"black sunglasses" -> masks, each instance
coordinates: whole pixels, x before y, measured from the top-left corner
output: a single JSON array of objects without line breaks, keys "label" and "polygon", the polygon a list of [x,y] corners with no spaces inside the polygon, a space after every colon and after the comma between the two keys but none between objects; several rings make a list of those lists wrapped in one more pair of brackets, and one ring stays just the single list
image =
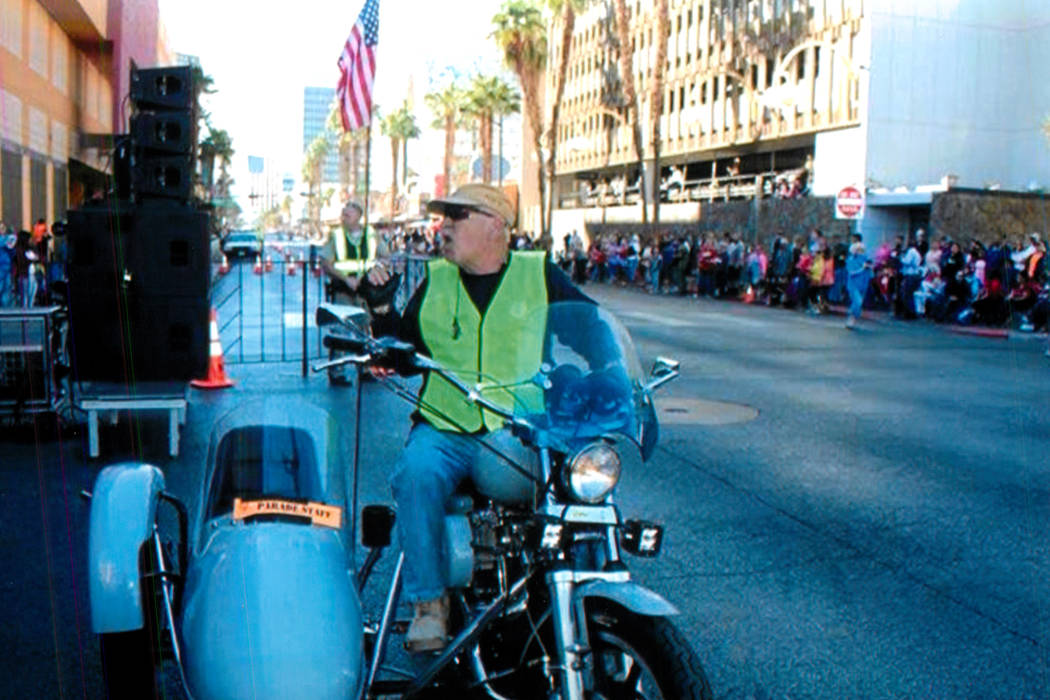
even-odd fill
[{"label": "black sunglasses", "polygon": [[457,222],[467,219],[473,213],[477,213],[486,214],[480,209],[469,205],[455,204],[445,204],[442,209],[442,215],[449,219]]}]

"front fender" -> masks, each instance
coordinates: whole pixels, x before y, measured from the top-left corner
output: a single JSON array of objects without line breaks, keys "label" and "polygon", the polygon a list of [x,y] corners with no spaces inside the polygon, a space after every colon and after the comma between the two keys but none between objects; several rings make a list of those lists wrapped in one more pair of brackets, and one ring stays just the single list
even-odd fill
[{"label": "front fender", "polygon": [[88,573],[92,628],[98,634],[128,631],[142,628],[144,624],[139,557],[141,548],[153,532],[158,499],[165,485],[163,473],[150,464],[129,462],[109,466],[101,471],[96,480],[91,501],[89,532],[89,552]]},{"label": "front fender", "polygon": [[612,601],[638,614],[661,617],[680,614],[678,609],[660,595],[634,582],[615,582],[600,580],[592,580],[576,586],[573,592],[574,602],[578,604],[589,598],[598,598]]}]

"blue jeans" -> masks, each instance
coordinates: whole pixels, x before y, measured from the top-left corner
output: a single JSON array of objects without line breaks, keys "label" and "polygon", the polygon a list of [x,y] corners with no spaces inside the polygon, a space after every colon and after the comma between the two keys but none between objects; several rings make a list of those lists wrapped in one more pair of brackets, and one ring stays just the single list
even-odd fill
[{"label": "blue jeans", "polygon": [[475,438],[468,435],[438,430],[427,423],[421,422],[414,426],[390,478],[390,482],[397,507],[398,534],[405,557],[403,575],[402,601],[413,602],[432,600],[441,596],[445,590],[442,556],[446,504],[462,480],[470,474],[472,465],[478,458],[479,446]]}]

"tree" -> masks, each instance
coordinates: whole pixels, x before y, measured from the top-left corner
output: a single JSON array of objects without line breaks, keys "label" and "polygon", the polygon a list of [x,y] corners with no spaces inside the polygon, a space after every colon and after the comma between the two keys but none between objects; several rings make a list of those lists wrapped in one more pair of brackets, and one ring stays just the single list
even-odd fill
[{"label": "tree", "polygon": [[421,133],[416,123],[415,119],[406,102],[398,109],[385,117],[381,121],[381,132],[390,139],[392,160],[391,204],[390,215],[392,220],[397,212],[398,182],[397,174],[398,170],[398,157],[401,145],[409,139],[418,138]]},{"label": "tree", "polygon": [[[626,121],[631,128],[634,148],[640,172],[644,174],[644,157],[638,111],[637,96],[632,68],[633,51],[629,35],[629,21],[626,0],[615,0],[618,56],[620,62],[621,82],[624,106],[626,113]],[[643,223],[648,224],[648,199],[643,177],[643,184],[641,188]]]},{"label": "tree", "polygon": [[554,195],[554,184],[558,138],[558,129],[560,117],[560,108],[567,79],[576,14],[587,6],[589,0],[547,0],[547,4],[555,14],[560,15],[562,33],[561,48],[552,104],[550,123],[547,134],[548,156],[546,165],[547,187],[551,195],[548,199],[546,209],[543,213],[545,230],[549,231],[551,227]]},{"label": "tree", "polygon": [[446,194],[452,190],[451,176],[456,132],[460,124],[467,102],[467,93],[462,89],[453,83],[440,90],[426,94],[424,100],[426,105],[434,115],[433,128],[443,129],[445,133],[445,138],[443,164],[443,180]]},{"label": "tree", "polygon": [[[214,204],[217,217],[216,225],[220,226],[227,221],[234,219],[240,211],[229,195],[234,180],[229,174],[229,167],[235,152],[232,146],[232,140],[227,131],[209,126],[209,134],[200,144],[202,167],[208,199]],[[218,164],[219,176],[216,181],[214,177],[214,166]]]},{"label": "tree", "polygon": [[307,148],[302,168],[302,178],[308,184],[307,217],[309,222],[319,229],[320,225],[321,194],[320,190],[322,179],[324,163],[332,146],[327,134],[323,130],[314,139]]},{"label": "tree", "polygon": [[541,237],[545,239],[549,236],[542,214],[546,208],[546,194],[542,174],[543,156],[542,141],[543,127],[539,99],[539,88],[546,64],[547,46],[546,26],[540,9],[535,3],[528,0],[507,0],[493,19],[494,30],[492,34],[503,54],[504,61],[517,77],[522,90],[524,112],[532,133],[534,154],[536,161],[536,177],[539,184]]},{"label": "tree", "polygon": [[660,158],[661,136],[660,121],[662,117],[664,105],[664,86],[667,63],[667,49],[670,26],[668,0],[655,0],[656,24],[655,28],[656,46],[655,65],[653,69],[650,97],[651,141],[653,151],[652,172],[652,180],[655,185],[653,201],[653,222],[659,224],[660,187],[661,173]]},{"label": "tree", "polygon": [[477,120],[481,151],[482,181],[488,184],[493,179],[491,169],[493,153],[493,124],[498,117],[517,112],[520,104],[520,97],[511,85],[498,76],[477,75],[473,79],[467,95],[465,111]]}]

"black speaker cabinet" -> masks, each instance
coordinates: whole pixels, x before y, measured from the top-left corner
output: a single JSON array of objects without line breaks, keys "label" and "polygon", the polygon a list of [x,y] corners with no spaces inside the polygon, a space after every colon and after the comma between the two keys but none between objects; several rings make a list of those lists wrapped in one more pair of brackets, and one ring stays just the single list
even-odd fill
[{"label": "black speaker cabinet", "polygon": [[151,151],[177,155],[191,155],[196,137],[195,123],[188,111],[160,112],[147,111],[138,113],[131,118],[131,131],[136,147],[144,151]]},{"label": "black speaker cabinet", "polygon": [[130,97],[138,108],[161,110],[191,110],[194,103],[194,90],[192,73],[189,65],[157,68],[132,70],[130,80]]},{"label": "black speaker cabinet", "polygon": [[134,220],[134,236],[128,251],[133,285],[142,289],[144,293],[186,297],[208,298],[210,270],[209,261],[208,216],[205,212],[173,201],[157,200],[143,200],[138,203]]},{"label": "black speaker cabinet", "polygon": [[191,194],[192,164],[189,156],[159,156],[144,152],[140,152],[135,162],[132,173],[133,187],[136,195],[143,196],[163,197],[187,202]]}]

